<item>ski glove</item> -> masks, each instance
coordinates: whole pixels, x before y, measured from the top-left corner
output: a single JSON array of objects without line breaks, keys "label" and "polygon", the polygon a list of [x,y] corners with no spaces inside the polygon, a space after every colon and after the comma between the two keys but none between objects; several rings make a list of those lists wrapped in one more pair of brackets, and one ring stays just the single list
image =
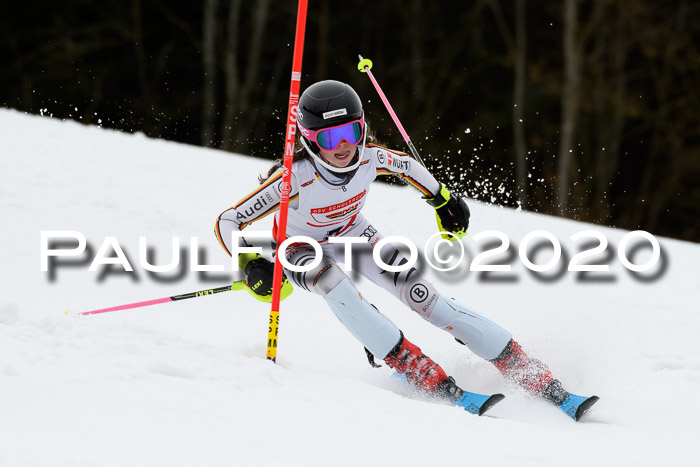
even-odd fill
[{"label": "ski glove", "polygon": [[[263,302],[270,303],[272,300],[272,291],[274,271],[274,263],[267,260],[258,254],[243,254],[239,256],[239,264],[244,270],[248,280],[244,284],[243,281],[234,282],[232,289],[237,290],[244,288],[248,290],[253,297]],[[289,296],[294,288],[283,273],[283,278],[280,299],[282,300]]]},{"label": "ski glove", "polygon": [[[433,198],[424,198],[428,204],[432,206],[436,211],[436,215],[438,227],[441,232],[451,232],[460,239],[466,236],[469,223],[470,211],[466,203],[462,198],[451,195],[443,183],[441,189]],[[455,237],[447,234],[441,234],[445,240],[456,241]]]}]

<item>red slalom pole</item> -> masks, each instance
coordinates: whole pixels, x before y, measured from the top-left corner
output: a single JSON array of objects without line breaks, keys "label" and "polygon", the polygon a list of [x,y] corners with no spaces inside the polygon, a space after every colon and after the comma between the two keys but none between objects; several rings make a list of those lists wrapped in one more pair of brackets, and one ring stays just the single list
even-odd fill
[{"label": "red slalom pole", "polygon": [[284,167],[281,190],[281,198],[279,216],[279,222],[277,226],[276,239],[277,246],[273,279],[272,299],[269,322],[267,349],[267,359],[275,362],[276,358],[279,321],[279,315],[283,268],[280,262],[280,252],[279,247],[286,237],[287,220],[292,168],[296,131],[296,115],[298,108],[303,52],[308,0],[299,0],[297,15],[296,29],[287,120],[284,156]]}]

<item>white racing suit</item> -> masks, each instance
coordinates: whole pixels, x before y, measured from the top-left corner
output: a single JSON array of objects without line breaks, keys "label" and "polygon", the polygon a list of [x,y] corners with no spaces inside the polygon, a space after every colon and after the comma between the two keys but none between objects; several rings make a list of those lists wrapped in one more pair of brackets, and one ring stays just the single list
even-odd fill
[{"label": "white racing suit", "polygon": [[[323,296],[333,312],[351,333],[375,356],[384,359],[402,337],[398,327],[363,298],[338,263],[345,263],[345,245],[327,242],[329,237],[362,237],[368,243],[352,246],[352,269],[391,293],[423,318],[448,332],[482,358],[490,360],[498,357],[511,339],[510,333],[486,318],[442,295],[414,267],[398,273],[386,271],[374,262],[372,250],[382,236],[360,213],[365,202],[370,184],[378,174],[397,175],[415,187],[425,196],[431,198],[440,190],[440,185],[426,169],[406,154],[371,144],[359,149],[361,163],[355,175],[346,183],[338,183],[331,172],[314,165],[310,158],[293,163],[287,230],[287,237],[302,235],[316,240],[322,246],[323,256],[321,263],[310,271],[303,272],[285,271],[287,276],[296,286]],[[220,242],[230,255],[233,230],[242,230],[251,223],[277,210],[280,204],[281,169],[235,206],[223,212],[217,220],[216,232]],[[303,266],[312,262],[317,254],[309,244],[292,244],[287,250],[286,257],[290,264]],[[393,245],[385,245],[380,252],[385,264],[400,265],[407,261]]]}]

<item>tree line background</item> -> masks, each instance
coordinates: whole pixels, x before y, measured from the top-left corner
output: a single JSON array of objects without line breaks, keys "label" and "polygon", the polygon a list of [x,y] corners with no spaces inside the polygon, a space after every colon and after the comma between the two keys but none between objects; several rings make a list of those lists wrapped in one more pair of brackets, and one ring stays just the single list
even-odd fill
[{"label": "tree line background", "polygon": [[[387,146],[406,149],[402,139],[365,74],[357,72],[357,53],[374,60],[374,73],[429,168],[455,192],[485,201],[629,229],[639,228],[661,235],[700,242],[700,1],[605,0],[479,0],[461,3],[412,0],[356,1],[310,0],[301,89],[320,79],[337,79],[351,84],[362,97],[369,122]],[[274,159],[282,156],[297,3],[292,0],[203,0],[199,2],[168,2],[164,0],[68,0],[63,2],[27,0],[5,8],[0,18],[0,102],[1,106],[172,140]],[[231,183],[243,183],[232,173]]]}]

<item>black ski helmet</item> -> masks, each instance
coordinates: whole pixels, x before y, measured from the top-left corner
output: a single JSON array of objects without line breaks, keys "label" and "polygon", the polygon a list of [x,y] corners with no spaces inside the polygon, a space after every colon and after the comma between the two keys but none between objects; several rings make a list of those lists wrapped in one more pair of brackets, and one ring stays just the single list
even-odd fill
[{"label": "black ski helmet", "polygon": [[352,87],[342,82],[331,80],[324,80],[310,86],[304,91],[299,100],[298,121],[302,126],[311,130],[317,130],[328,127],[335,126],[362,118],[362,104],[359,97]]},{"label": "black ski helmet", "polygon": [[[361,161],[361,154],[356,154],[355,160],[345,168],[336,167],[325,161],[320,155],[320,150],[317,144],[304,136],[304,129],[315,130],[337,126],[357,120],[363,120],[363,138],[366,138],[366,130],[364,124],[362,102],[353,88],[345,83],[333,80],[326,80],[315,83],[304,90],[299,100],[297,116],[297,123],[301,136],[301,141],[309,154],[325,168],[337,174],[344,174],[348,180],[354,175]],[[364,150],[364,140],[361,148]]]}]

